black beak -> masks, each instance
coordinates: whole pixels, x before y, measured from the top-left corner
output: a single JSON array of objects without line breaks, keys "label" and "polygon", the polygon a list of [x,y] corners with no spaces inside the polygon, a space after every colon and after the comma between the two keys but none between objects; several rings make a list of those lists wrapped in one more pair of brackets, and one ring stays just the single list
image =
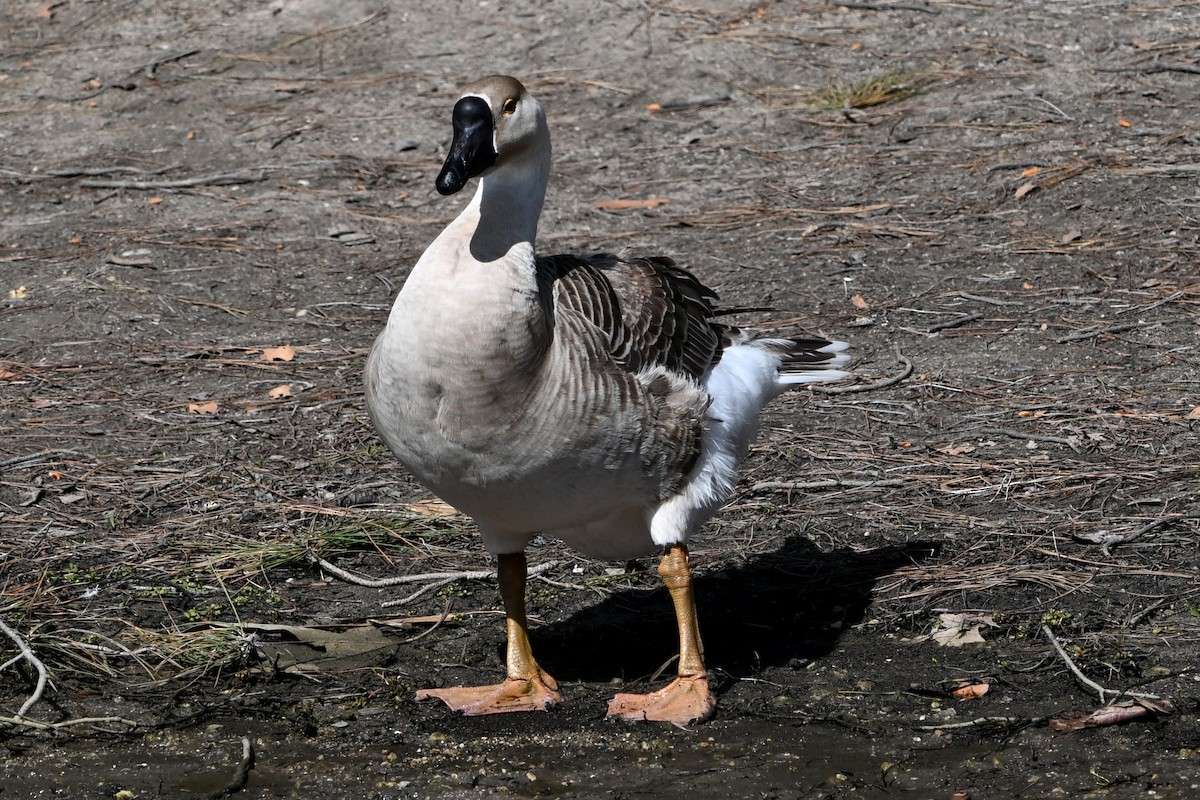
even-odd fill
[{"label": "black beak", "polygon": [[436,180],[437,191],[443,195],[451,195],[462,189],[468,181],[493,165],[497,157],[493,142],[493,122],[491,110],[487,103],[479,97],[468,96],[460,99],[453,108],[453,140],[445,162]]}]

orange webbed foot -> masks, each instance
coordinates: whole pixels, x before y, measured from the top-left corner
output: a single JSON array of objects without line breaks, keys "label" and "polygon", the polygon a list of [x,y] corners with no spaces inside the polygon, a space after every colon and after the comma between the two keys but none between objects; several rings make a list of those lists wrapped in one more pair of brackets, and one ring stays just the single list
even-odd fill
[{"label": "orange webbed foot", "polygon": [[648,694],[618,694],[609,703],[608,716],[636,720],[663,721],[682,726],[707,719],[715,709],[716,702],[709,689],[706,674],[695,676],[681,676],[664,688]]},{"label": "orange webbed foot", "polygon": [[508,678],[500,684],[476,687],[457,687],[419,690],[414,698],[419,701],[432,698],[440,699],[452,710],[459,711],[468,716],[515,712],[544,711],[551,705],[562,702],[556,681],[541,671],[531,679]]}]

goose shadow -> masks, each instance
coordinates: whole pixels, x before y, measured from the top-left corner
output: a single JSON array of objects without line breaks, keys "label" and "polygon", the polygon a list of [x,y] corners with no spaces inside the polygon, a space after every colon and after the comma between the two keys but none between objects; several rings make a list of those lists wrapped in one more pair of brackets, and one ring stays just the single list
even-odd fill
[{"label": "goose shadow", "polygon": [[[831,652],[844,631],[863,619],[878,579],[892,571],[937,556],[940,542],[922,541],[863,550],[839,549],[824,553],[802,535],[787,539],[779,550],[749,558],[746,563],[697,576],[694,583],[699,621],[708,666],[737,675],[753,674],[766,667],[817,659]],[[601,602],[538,630],[534,635],[539,660],[551,675],[566,681],[599,682],[647,678],[678,652],[678,637],[673,609],[665,588],[619,590]]]}]

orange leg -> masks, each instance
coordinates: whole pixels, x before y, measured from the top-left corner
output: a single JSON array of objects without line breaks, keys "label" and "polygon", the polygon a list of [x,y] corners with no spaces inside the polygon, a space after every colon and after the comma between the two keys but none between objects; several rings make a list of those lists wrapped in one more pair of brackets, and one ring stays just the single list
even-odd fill
[{"label": "orange leg", "polygon": [[715,700],[709,690],[698,626],[692,583],[692,576],[685,545],[669,545],[660,563],[659,572],[670,593],[675,609],[680,641],[678,678],[666,687],[649,694],[619,694],[610,701],[608,715],[635,720],[664,721],[682,725],[708,718],[715,708]]},{"label": "orange leg", "polygon": [[419,690],[416,695],[417,700],[440,698],[452,709],[470,715],[542,710],[561,700],[556,681],[542,670],[534,659],[528,637],[525,604],[527,565],[525,554],[499,555],[498,572],[499,586],[507,618],[507,676],[501,684],[486,686]]}]

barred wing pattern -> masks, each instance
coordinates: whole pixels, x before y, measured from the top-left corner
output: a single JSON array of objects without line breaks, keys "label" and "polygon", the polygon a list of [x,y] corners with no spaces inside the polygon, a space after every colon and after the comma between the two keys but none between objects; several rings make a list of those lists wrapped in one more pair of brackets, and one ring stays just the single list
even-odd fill
[{"label": "barred wing pattern", "polygon": [[656,365],[698,380],[718,361],[725,342],[725,326],[713,323],[715,294],[690,273],[664,257],[624,258],[611,254],[598,254],[584,257],[561,255],[538,258],[538,268],[544,296],[552,297],[553,313],[570,310],[592,321],[609,336],[608,351],[622,368],[634,373]]}]

